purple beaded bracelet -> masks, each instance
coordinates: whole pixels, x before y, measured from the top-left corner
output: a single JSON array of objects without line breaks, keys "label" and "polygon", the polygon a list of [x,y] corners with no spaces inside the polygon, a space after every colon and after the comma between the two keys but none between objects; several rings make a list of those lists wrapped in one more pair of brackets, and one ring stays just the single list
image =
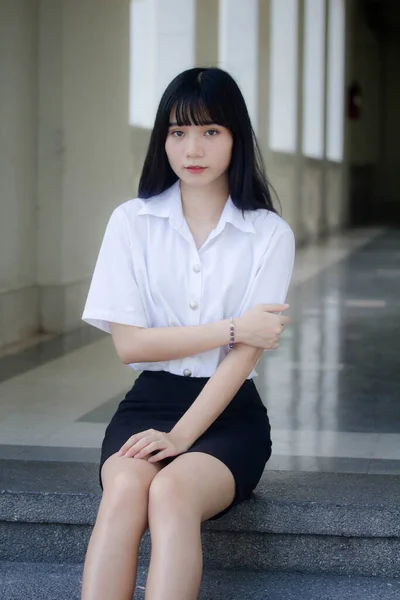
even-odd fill
[{"label": "purple beaded bracelet", "polygon": [[234,322],[232,317],[229,318],[230,324],[230,337],[229,348],[230,350],[233,349],[235,341],[235,329]]}]

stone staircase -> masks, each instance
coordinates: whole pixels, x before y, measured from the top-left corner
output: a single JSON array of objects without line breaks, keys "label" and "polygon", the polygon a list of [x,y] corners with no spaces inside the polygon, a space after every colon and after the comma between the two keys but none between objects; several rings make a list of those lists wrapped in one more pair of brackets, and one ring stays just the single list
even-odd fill
[{"label": "stone staircase", "polygon": [[[254,599],[287,600],[347,599],[380,600],[400,598],[400,476],[272,471],[266,471],[253,498],[219,520],[203,525],[204,575],[200,600]],[[83,560],[100,499],[96,465],[91,463],[46,462],[1,460],[0,468],[0,597],[5,600],[79,599]],[[135,600],[143,599],[146,573],[150,549],[150,539],[147,533],[142,540]]]}]

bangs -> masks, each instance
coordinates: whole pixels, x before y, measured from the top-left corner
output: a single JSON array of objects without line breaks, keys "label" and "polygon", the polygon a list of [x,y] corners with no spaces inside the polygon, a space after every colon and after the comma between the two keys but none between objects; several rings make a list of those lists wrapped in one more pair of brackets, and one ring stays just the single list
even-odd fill
[{"label": "bangs", "polygon": [[229,128],[220,106],[215,102],[208,101],[200,91],[189,93],[178,99],[172,99],[171,106],[172,120],[176,122],[179,127],[194,125],[199,126],[204,126],[214,124]]}]

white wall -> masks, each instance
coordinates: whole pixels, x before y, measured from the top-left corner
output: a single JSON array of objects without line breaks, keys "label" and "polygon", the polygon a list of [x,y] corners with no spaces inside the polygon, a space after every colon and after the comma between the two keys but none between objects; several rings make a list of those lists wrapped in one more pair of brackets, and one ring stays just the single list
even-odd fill
[{"label": "white wall", "polygon": [[33,0],[0,0],[0,72],[1,90],[0,113],[0,329],[0,345],[13,342],[34,332],[37,326],[38,303],[35,285],[36,281],[36,140],[37,118],[37,2]]},{"label": "white wall", "polygon": [[64,39],[63,70],[64,74],[63,123],[65,134],[64,208],[63,213],[63,266],[62,283],[80,280],[91,272],[93,264],[93,244],[103,232],[104,221],[115,206],[129,198],[131,193],[130,183],[129,92],[129,58],[128,54],[129,34],[126,0],[81,0],[77,3],[66,0],[64,4]]},{"label": "white wall", "polygon": [[129,0],[82,0],[76,3],[65,0],[41,0],[40,54],[39,207],[39,225],[38,282],[41,293],[41,319],[45,330],[64,331],[80,325],[81,309],[106,223],[114,207],[129,198],[132,192],[132,166],[130,162],[129,101]]}]

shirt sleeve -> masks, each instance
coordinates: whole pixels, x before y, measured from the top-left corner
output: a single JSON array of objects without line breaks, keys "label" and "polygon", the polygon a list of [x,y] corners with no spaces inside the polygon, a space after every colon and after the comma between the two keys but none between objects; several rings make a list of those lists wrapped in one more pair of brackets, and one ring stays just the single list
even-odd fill
[{"label": "shirt sleeve", "polygon": [[293,271],[295,252],[295,243],[293,231],[289,227],[274,235],[265,252],[259,268],[254,279],[250,285],[243,304],[241,314],[251,308],[258,304],[281,304],[285,303],[286,297]]},{"label": "shirt sleeve", "polygon": [[142,327],[147,327],[148,325],[143,303],[135,276],[133,259],[125,216],[116,209],[111,216],[106,229],[100,249],[91,282],[82,318],[86,322],[106,332],[111,333],[110,322]]}]

